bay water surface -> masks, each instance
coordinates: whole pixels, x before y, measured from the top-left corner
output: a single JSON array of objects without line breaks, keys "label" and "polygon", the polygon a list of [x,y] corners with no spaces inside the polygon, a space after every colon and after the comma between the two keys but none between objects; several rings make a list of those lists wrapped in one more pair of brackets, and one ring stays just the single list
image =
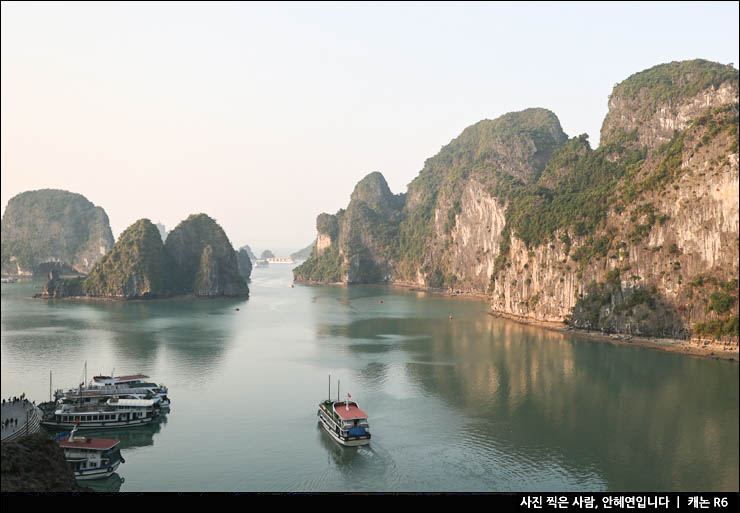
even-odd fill
[{"label": "bay water surface", "polygon": [[[738,490],[739,408],[737,363],[593,341],[490,316],[486,303],[380,286],[291,286],[291,265],[277,265],[253,271],[250,299],[107,302],[33,300],[41,282],[2,284],[1,377],[2,397],[24,394],[37,402],[49,400],[49,374],[52,370],[53,389],[73,387],[93,374],[145,374],[169,387],[172,411],[154,426],[83,434],[120,439],[125,462],[111,478],[87,484],[104,491],[640,491]],[[318,403],[328,396],[328,373],[332,376],[332,397],[337,398],[336,379],[341,380],[341,397],[348,391],[369,416],[372,442],[360,448],[342,448],[320,429],[316,415]]]}]

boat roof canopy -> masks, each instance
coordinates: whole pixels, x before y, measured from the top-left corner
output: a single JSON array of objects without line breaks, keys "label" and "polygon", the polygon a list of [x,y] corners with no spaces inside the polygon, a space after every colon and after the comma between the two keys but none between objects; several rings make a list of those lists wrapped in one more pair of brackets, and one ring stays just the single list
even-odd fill
[{"label": "boat roof canopy", "polygon": [[94,376],[94,381],[122,382],[128,381],[132,381],[144,379],[149,379],[149,376],[141,374],[136,375],[120,376],[115,377],[107,376]]},{"label": "boat roof canopy", "polygon": [[71,448],[87,450],[106,450],[115,447],[121,440],[99,438],[75,437],[71,442],[68,437],[66,437],[58,441],[59,445],[64,448]]},{"label": "boat roof canopy", "polygon": [[351,401],[349,403],[349,410],[347,410],[347,404],[343,401],[339,402],[334,402],[334,408],[335,412],[344,420],[363,419],[367,419],[368,415],[364,412],[360,410],[356,403]]},{"label": "boat roof canopy", "polygon": [[107,400],[107,404],[112,405],[138,407],[148,407],[154,405],[154,400],[148,399],[130,399],[120,398],[116,400],[112,399]]}]

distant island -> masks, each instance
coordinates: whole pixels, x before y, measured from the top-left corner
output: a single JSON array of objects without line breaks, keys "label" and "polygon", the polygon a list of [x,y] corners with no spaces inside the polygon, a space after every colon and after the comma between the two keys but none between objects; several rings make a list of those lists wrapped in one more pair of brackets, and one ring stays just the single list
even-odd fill
[{"label": "distant island", "polygon": [[88,274],[95,265],[115,244],[107,215],[103,208],[94,205],[82,195],[62,190],[44,189],[24,192],[10,199],[2,218],[2,275],[15,277],[24,276],[44,277],[52,270],[63,275]]},{"label": "distant island", "polygon": [[290,257],[295,260],[305,260],[311,257],[316,241],[314,240],[313,242],[304,248],[290,254]]},{"label": "distant island", "polygon": [[82,297],[98,298],[139,299],[166,298],[181,295],[193,295],[199,297],[248,297],[249,291],[247,284],[252,267],[241,263],[222,228],[211,218],[203,213],[190,216],[169,233],[164,243],[156,226],[149,219],[141,219],[125,230],[110,252],[98,262],[87,277],[63,278],[52,272],[40,295],[45,298]]},{"label": "distant island", "polygon": [[673,338],[738,338],[738,71],[730,65],[694,60],[659,65],[635,74],[615,86],[608,99],[609,110],[603,122],[599,148],[592,148],[586,134],[568,138],[554,113],[537,107],[472,124],[429,160],[404,194],[392,194],[382,174],[371,173],[358,182],[346,209],[316,217],[317,239],[310,258],[294,270],[295,280],[312,283],[392,283],[455,294],[473,294],[488,298],[493,313],[530,322],[553,322],[601,332]]}]

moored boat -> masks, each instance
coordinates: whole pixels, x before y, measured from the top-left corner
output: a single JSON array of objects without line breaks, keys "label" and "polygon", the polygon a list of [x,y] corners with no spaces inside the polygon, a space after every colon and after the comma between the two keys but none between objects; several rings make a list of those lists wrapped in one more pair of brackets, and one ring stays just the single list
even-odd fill
[{"label": "moored boat", "polygon": [[150,399],[121,399],[114,396],[103,403],[87,405],[62,404],[53,409],[46,409],[44,416],[41,424],[50,428],[63,429],[76,427],[78,429],[105,429],[129,427],[149,424],[158,416],[159,412],[154,406],[155,402]]},{"label": "moored boat", "polygon": [[144,388],[150,389],[155,393],[165,396],[168,390],[165,385],[148,382],[149,376],[140,374],[135,375],[121,376],[94,376],[90,384],[90,388],[113,388],[117,387]]},{"label": "moored boat", "polygon": [[125,463],[118,447],[119,440],[112,439],[94,438],[75,436],[77,427],[69,435],[58,438],[57,442],[64,452],[65,458],[71,466],[77,480],[103,479],[114,473],[121,463]]},{"label": "moored boat", "polygon": [[[348,392],[346,401],[333,401],[329,399],[320,403],[317,415],[322,426],[335,441],[345,446],[359,446],[369,444],[372,436],[369,431],[368,416],[365,412],[361,410],[356,402],[350,400],[351,396]],[[338,396],[339,394],[339,382],[338,384]]]}]

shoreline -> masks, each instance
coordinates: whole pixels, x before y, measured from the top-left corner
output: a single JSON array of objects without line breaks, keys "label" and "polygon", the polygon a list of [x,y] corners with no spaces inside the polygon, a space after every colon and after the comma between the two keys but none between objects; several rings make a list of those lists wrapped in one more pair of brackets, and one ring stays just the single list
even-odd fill
[{"label": "shoreline", "polygon": [[500,312],[489,311],[489,315],[508,319],[524,325],[540,327],[552,331],[573,336],[595,342],[607,342],[615,345],[639,347],[706,358],[739,362],[740,358],[737,343],[706,339],[673,339],[642,336],[618,333],[612,334],[569,327],[565,324],[551,321],[538,321]]},{"label": "shoreline", "polygon": [[93,302],[110,302],[119,303],[142,302],[184,301],[193,300],[199,301],[224,300],[232,300],[236,301],[243,300],[247,300],[252,296],[215,296],[211,297],[205,296],[197,296],[193,294],[180,295],[167,297],[146,298],[136,297],[132,298],[122,297],[107,297],[85,296],[51,297],[46,297],[39,294],[32,296],[33,299],[38,299],[50,301]]},{"label": "shoreline", "polygon": [[[560,333],[572,335],[595,342],[606,342],[616,345],[633,346],[706,358],[740,362],[740,355],[737,342],[729,342],[710,339],[667,339],[618,333],[612,334],[569,327],[564,322],[542,320],[496,311],[489,309],[488,314],[494,317],[503,318],[517,322],[524,325],[539,327]],[[434,290],[426,289],[416,284],[404,282],[392,282],[372,285],[386,285],[439,296],[489,302],[486,294],[463,292],[446,292],[442,290]],[[349,286],[343,282],[327,284],[335,286],[340,285]],[[311,283],[311,285],[328,285],[325,283]]]}]

